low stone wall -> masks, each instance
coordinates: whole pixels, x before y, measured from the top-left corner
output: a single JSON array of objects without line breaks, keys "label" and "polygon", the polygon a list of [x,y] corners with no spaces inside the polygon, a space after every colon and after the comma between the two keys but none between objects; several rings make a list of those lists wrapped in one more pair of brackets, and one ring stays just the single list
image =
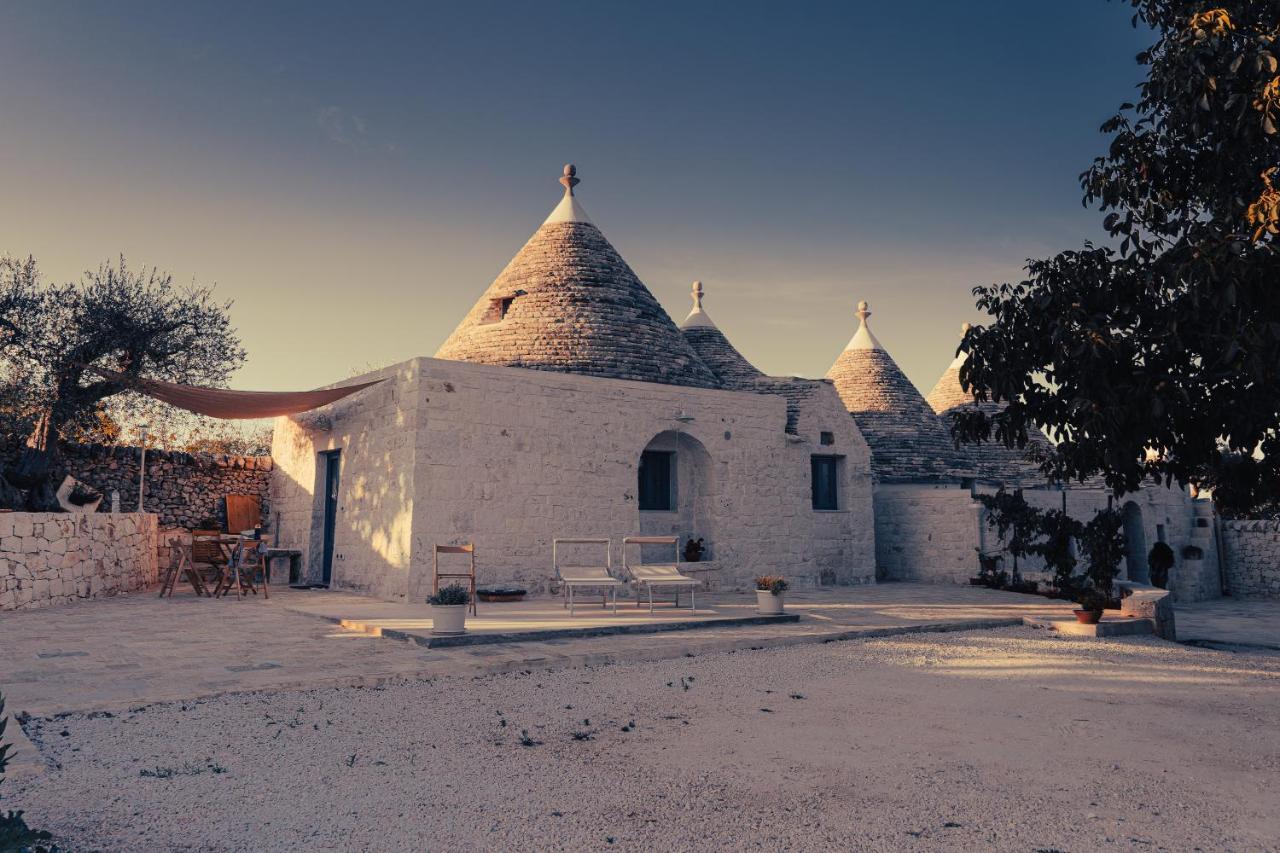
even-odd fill
[{"label": "low stone wall", "polygon": [[0,513],[0,611],[35,608],[143,589],[157,581],[157,517],[153,514],[102,514]]},{"label": "low stone wall", "polygon": [[[269,519],[270,475],[273,465],[271,457],[250,457],[148,450],[145,510],[158,514],[161,527],[197,527],[207,518],[216,518],[225,530],[225,498],[227,494],[252,495],[260,497],[264,522]],[[64,455],[71,475],[105,494],[101,512],[110,510],[110,494],[114,489],[120,493],[122,510],[129,512],[137,509],[141,449],[134,447],[115,447],[84,445],[65,448]]]},{"label": "low stone wall", "polygon": [[1224,520],[1221,524],[1221,535],[1228,594],[1235,597],[1257,597],[1280,598],[1280,520]]}]

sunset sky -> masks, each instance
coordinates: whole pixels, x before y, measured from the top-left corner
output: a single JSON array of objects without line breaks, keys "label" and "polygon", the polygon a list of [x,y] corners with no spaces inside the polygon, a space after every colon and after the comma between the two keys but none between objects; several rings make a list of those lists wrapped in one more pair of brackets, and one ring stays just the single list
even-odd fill
[{"label": "sunset sky", "polygon": [[0,39],[0,253],[37,256],[47,277],[63,281],[115,255],[209,285],[228,300],[250,357],[231,387],[269,390],[313,387],[414,355],[430,355],[557,202],[562,164],[577,163],[584,208],[678,322],[687,313],[690,281],[705,281],[707,310],[746,356],[768,373],[822,376],[855,329],[855,302],[869,300],[874,331],[914,382],[926,392],[951,359],[961,321],[975,320],[971,287],[1019,277],[1022,261],[1102,236],[1098,215],[1081,207],[1077,176],[1107,144],[1096,129],[1142,77],[1134,59],[1147,37],[1129,27],[1129,5],[1101,0],[991,0],[979,6],[942,0],[930,3],[633,3],[268,4],[4,3]]}]

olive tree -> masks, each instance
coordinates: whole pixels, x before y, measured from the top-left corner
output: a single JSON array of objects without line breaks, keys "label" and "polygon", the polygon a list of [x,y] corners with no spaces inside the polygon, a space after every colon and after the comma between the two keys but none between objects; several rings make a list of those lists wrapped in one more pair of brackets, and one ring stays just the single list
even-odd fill
[{"label": "olive tree", "polygon": [[110,400],[117,419],[146,404],[130,390],[130,382],[111,380],[94,371],[95,366],[122,373],[129,379],[144,378],[205,385],[221,385],[245,357],[229,317],[230,302],[216,302],[210,287],[176,286],[170,276],[155,270],[133,270],[122,258],[85,273],[79,281],[56,285],[43,282],[34,259],[0,258],[0,416],[10,444],[25,446],[19,462],[4,473],[12,485],[28,490],[28,509],[53,509],[52,488],[61,473],[59,442],[78,431],[92,431],[100,425],[104,402]]}]

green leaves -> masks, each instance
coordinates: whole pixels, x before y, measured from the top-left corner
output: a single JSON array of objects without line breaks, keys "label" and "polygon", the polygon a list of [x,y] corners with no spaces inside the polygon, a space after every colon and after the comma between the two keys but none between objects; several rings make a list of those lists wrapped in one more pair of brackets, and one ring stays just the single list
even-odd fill
[{"label": "green leaves", "polygon": [[1016,445],[1037,427],[1059,442],[1042,467],[1049,479],[1080,479],[1101,474],[1116,492],[1131,491],[1150,478],[1194,482],[1220,458],[1219,442],[1249,450],[1274,439],[1280,427],[1280,392],[1275,365],[1280,364],[1280,263],[1274,241],[1280,237],[1280,194],[1271,184],[1280,167],[1280,67],[1272,47],[1280,28],[1280,6],[1260,0],[1234,0],[1210,9],[1184,0],[1131,0],[1139,19],[1155,31],[1158,41],[1138,58],[1148,69],[1137,103],[1127,103],[1102,126],[1111,144],[1080,177],[1084,204],[1098,208],[1113,246],[1086,246],[1028,263],[1024,281],[975,289],[976,303],[992,320],[972,332],[961,347],[969,354],[960,376],[977,398],[1005,404],[998,412],[955,420],[952,433],[961,441],[999,440]]}]

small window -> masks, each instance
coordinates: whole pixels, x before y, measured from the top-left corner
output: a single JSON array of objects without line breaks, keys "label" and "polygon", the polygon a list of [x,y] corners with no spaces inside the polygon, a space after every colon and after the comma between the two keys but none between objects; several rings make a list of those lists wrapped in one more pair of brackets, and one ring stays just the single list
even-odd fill
[{"label": "small window", "polygon": [[830,511],[839,510],[839,493],[838,486],[841,457],[813,455],[811,459],[812,485],[812,502],[814,510]]},{"label": "small window", "polygon": [[663,451],[644,451],[641,456],[638,475],[639,509],[647,511],[670,511],[674,509],[673,469],[674,453]]},{"label": "small window", "polygon": [[514,296],[503,297],[491,299],[488,309],[481,319],[481,324],[492,324],[500,322],[505,319],[514,301]]},{"label": "small window", "polygon": [[823,446],[830,446],[834,444],[834,436],[832,432],[822,431],[820,434],[820,444]]}]

